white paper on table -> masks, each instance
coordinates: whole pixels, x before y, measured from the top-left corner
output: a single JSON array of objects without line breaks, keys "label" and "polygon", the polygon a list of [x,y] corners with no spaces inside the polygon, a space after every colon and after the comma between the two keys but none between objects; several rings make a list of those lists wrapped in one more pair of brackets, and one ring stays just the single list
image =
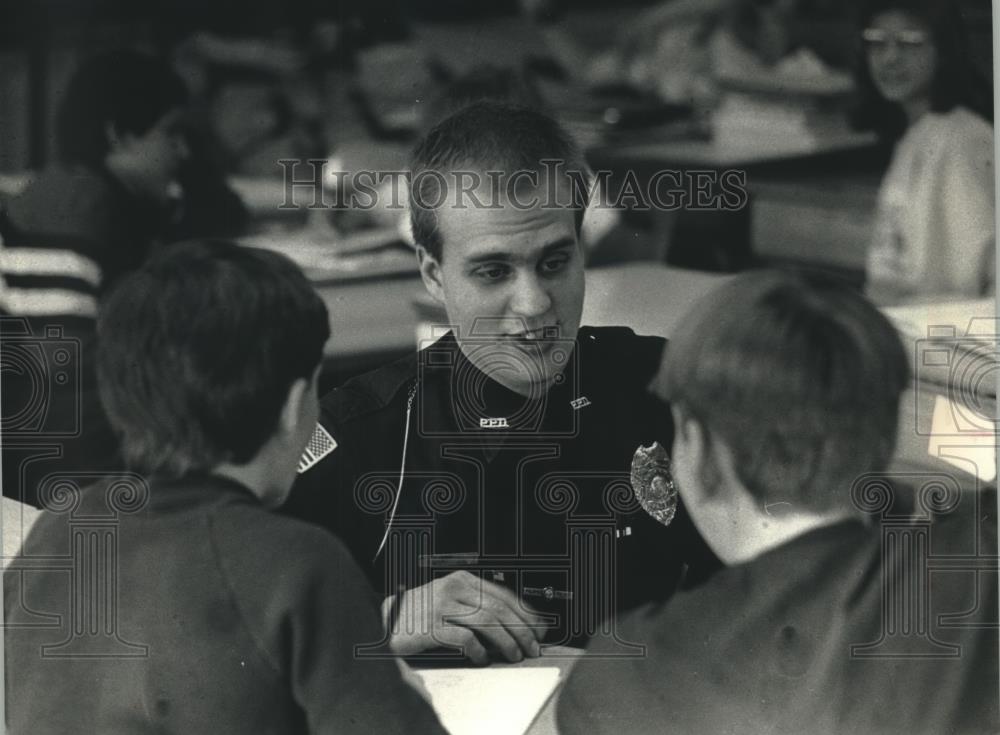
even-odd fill
[{"label": "white paper on table", "polygon": [[451,735],[522,735],[529,727],[555,690],[559,681],[560,671],[557,667],[514,667],[510,668],[464,668],[424,669],[415,671],[431,697],[431,703],[443,725]]},{"label": "white paper on table", "polygon": [[996,455],[997,439],[993,422],[961,410],[944,396],[936,396],[933,410],[931,432],[928,447],[928,454],[970,472],[970,466],[974,466],[974,474],[984,481],[991,482],[997,477]]}]

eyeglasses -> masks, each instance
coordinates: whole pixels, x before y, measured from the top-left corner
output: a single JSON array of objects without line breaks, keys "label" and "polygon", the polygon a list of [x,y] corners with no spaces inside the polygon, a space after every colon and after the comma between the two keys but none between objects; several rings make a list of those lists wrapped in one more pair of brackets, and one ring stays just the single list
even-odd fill
[{"label": "eyeglasses", "polygon": [[928,32],[918,30],[905,30],[892,32],[876,28],[867,28],[862,33],[862,40],[867,50],[872,51],[882,51],[886,49],[892,44],[904,51],[914,51],[924,48],[930,40]]}]

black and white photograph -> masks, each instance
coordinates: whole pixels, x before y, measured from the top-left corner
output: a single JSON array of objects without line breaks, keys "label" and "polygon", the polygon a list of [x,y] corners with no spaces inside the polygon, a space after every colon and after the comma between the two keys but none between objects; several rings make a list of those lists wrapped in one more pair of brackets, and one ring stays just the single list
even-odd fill
[{"label": "black and white photograph", "polygon": [[1000,320],[996,299],[995,44],[1000,28],[991,0],[180,0],[0,0],[0,461],[2,552],[2,730],[13,735],[654,735],[959,735],[1000,732],[1000,564],[997,481]]}]

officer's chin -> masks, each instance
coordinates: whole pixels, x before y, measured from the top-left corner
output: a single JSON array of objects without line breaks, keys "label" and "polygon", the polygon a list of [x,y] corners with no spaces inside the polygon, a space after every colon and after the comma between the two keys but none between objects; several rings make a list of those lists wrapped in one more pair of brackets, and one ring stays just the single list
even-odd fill
[{"label": "officer's chin", "polygon": [[553,370],[551,366],[544,362],[535,366],[531,370],[509,371],[506,375],[498,376],[498,380],[512,390],[530,399],[541,399],[559,378],[559,373]]}]

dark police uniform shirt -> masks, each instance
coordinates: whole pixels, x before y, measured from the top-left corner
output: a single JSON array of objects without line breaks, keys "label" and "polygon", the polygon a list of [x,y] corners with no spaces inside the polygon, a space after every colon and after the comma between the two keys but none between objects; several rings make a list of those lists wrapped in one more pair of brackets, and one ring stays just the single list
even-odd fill
[{"label": "dark police uniform shirt", "polygon": [[669,451],[674,433],[669,408],[646,390],[659,368],[665,340],[638,336],[626,328],[583,328],[563,352],[566,368],[548,392],[534,401],[508,390],[471,365],[451,334],[414,355],[352,380],[324,397],[318,433],[306,454],[287,508],[291,514],[327,527],[345,542],[378,591],[391,595],[400,584],[409,589],[461,568],[511,588],[535,609],[552,615],[551,642],[576,642],[608,629],[606,622],[615,612],[670,595],[686,572],[696,576],[717,563],[681,509],[668,528],[641,510],[629,483],[629,471],[635,448],[657,441]]}]

